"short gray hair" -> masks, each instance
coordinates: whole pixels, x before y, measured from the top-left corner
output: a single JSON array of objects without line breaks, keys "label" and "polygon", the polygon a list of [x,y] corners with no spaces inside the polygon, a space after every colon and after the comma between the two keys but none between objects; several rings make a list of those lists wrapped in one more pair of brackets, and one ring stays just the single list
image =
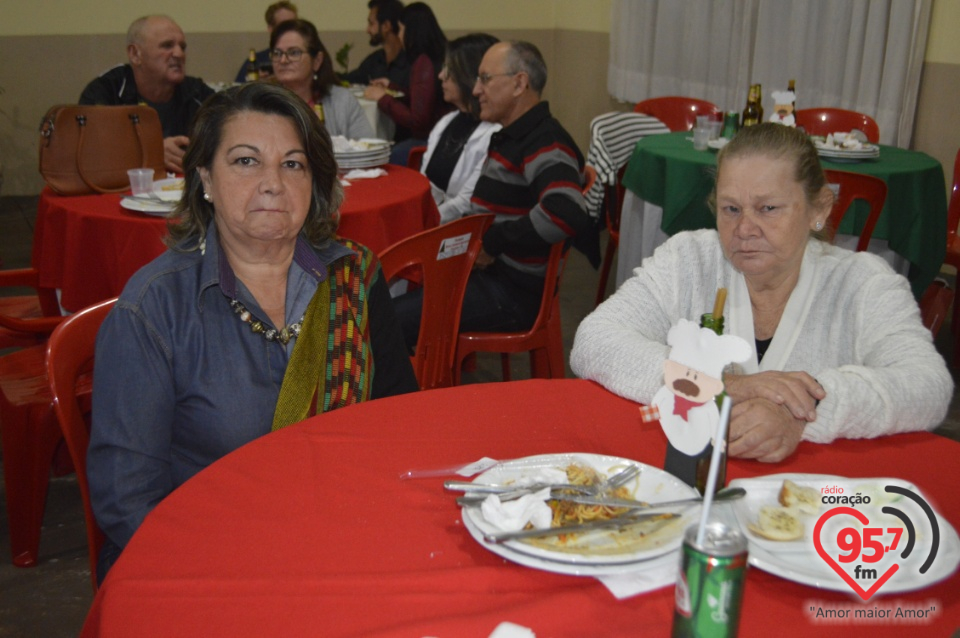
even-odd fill
[{"label": "short gray hair", "polygon": [[155,15],[149,15],[138,18],[131,23],[127,30],[126,41],[126,45],[139,45],[142,40],[142,33],[148,21],[155,18],[164,19],[176,24],[174,20],[166,15],[159,14]]},{"label": "short gray hair", "polygon": [[511,41],[507,59],[512,73],[524,72],[528,75],[530,87],[537,95],[541,95],[547,80],[547,66],[539,49],[532,43],[524,41]]}]

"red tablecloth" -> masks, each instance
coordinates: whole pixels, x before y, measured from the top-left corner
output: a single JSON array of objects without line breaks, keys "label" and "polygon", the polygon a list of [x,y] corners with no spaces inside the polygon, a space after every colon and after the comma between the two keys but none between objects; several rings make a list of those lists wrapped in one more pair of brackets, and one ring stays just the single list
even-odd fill
[{"label": "red tablecloth", "polygon": [[[486,636],[505,619],[532,628],[538,636],[668,636],[673,610],[673,587],[619,602],[597,579],[548,573],[506,562],[478,545],[463,526],[453,495],[442,490],[442,477],[401,481],[398,476],[407,469],[447,467],[488,456],[499,459],[573,451],[618,455],[661,466],[666,446],[659,426],[640,424],[637,406],[582,380],[534,380],[437,390],[366,403],[319,416],[251,443],[209,467],[165,499],[146,520],[112,570],[95,599],[83,636],[176,636],[199,635],[254,636]],[[960,444],[929,433],[826,445],[802,444],[789,461],[774,465],[733,460],[729,468],[730,479],[780,472],[832,473],[853,477],[897,476],[915,483],[955,527],[960,521],[960,494],[954,485]],[[744,599],[740,636],[831,635],[946,635],[960,624],[960,575],[895,600],[933,602],[939,611],[934,625],[813,625],[805,614],[810,605],[852,602],[852,595],[817,590],[750,568]]]},{"label": "red tablecloth", "polygon": [[[119,205],[122,195],[100,195],[61,197],[46,187],[40,195],[34,235],[32,262],[39,272],[40,286],[61,289],[61,304],[67,310],[76,311],[95,303],[118,295],[132,274],[166,250],[162,240],[166,233],[166,220],[124,209]],[[398,241],[439,223],[439,214],[430,192],[429,180],[415,171],[393,165],[385,167],[389,175],[375,179],[356,180],[346,187],[338,232],[341,236],[358,241],[379,252]]]}]

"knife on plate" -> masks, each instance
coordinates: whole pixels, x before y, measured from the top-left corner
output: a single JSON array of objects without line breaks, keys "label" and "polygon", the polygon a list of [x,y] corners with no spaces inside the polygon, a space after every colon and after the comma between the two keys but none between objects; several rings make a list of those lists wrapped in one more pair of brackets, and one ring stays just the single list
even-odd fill
[{"label": "knife on plate", "polygon": [[604,529],[624,528],[658,519],[665,522],[681,516],[676,513],[645,513],[636,515],[630,515],[566,526],[505,532],[493,532],[484,534],[484,540],[493,543],[501,543],[506,541],[545,537]]}]

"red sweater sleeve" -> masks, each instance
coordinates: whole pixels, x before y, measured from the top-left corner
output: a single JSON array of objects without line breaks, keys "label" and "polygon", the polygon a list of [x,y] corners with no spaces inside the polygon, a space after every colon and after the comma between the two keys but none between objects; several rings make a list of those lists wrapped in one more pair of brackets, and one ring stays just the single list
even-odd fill
[{"label": "red sweater sleeve", "polygon": [[409,106],[402,101],[385,94],[378,102],[378,108],[385,113],[399,126],[410,129],[413,138],[426,139],[435,123],[436,87],[437,72],[428,56],[422,54],[412,63],[408,93]]}]

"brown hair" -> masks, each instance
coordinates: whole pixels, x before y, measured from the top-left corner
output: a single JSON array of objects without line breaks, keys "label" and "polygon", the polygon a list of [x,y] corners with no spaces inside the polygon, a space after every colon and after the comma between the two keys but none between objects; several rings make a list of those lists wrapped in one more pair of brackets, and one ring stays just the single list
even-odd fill
[{"label": "brown hair", "polygon": [[299,15],[298,8],[294,3],[287,0],[281,0],[272,4],[266,9],[264,17],[267,25],[274,28],[276,25],[274,21],[276,13],[281,10],[286,10],[291,12],[297,16]]},{"label": "brown hair", "polygon": [[[308,165],[312,178],[312,193],[310,207],[301,233],[312,245],[319,245],[333,237],[337,224],[337,217],[343,194],[338,178],[331,140],[325,128],[307,104],[292,92],[280,86],[262,82],[252,82],[222,91],[209,97],[197,113],[191,129],[189,146],[183,161],[185,180],[184,194],[168,221],[169,235],[167,245],[185,251],[196,250],[205,239],[207,226],[214,218],[214,205],[203,198],[204,191],[198,168],[210,169],[221,142],[224,126],[236,115],[243,112],[255,112],[282,116],[292,123],[306,152]],[[180,246],[187,239],[197,239],[195,244]]]},{"label": "brown hair", "polygon": [[[774,158],[786,158],[792,160],[795,168],[794,177],[796,181],[803,188],[807,204],[814,207],[823,206],[824,189],[827,185],[825,174],[819,160],[817,149],[805,133],[795,128],[772,122],[766,122],[744,128],[736,134],[730,142],[720,150],[717,156],[716,177],[718,177],[726,159],[758,155]],[[716,215],[716,180],[708,201],[711,210]],[[827,239],[825,231],[817,231],[812,234],[819,239]]]},{"label": "brown hair", "polygon": [[281,36],[288,32],[293,31],[299,34],[303,37],[305,45],[311,58],[315,58],[318,54],[323,53],[321,65],[314,77],[312,85],[312,91],[315,102],[329,94],[331,88],[337,81],[330,55],[321,41],[315,26],[307,20],[296,19],[282,22],[274,28],[270,38],[270,50],[276,49],[276,44]]}]

